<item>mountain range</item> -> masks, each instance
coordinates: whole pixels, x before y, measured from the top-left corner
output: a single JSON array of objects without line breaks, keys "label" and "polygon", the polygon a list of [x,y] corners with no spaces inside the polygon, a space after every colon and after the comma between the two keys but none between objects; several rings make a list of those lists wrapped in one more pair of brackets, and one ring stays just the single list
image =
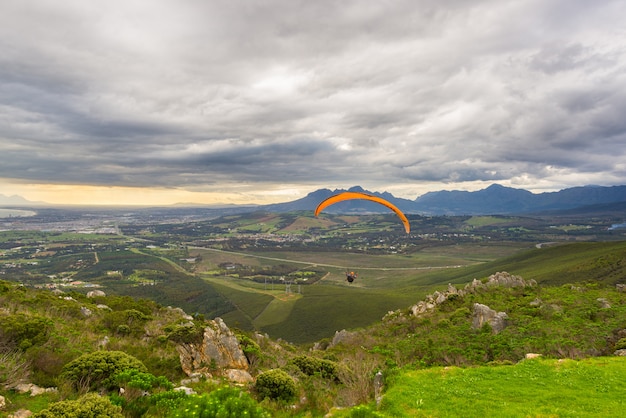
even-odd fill
[{"label": "mountain range", "polygon": [[[626,186],[584,186],[565,189],[555,192],[547,192],[535,194],[527,190],[512,188],[493,184],[487,188],[473,192],[463,191],[442,191],[430,192],[418,197],[414,200],[398,198],[387,192],[373,192],[365,190],[358,185],[347,189],[319,189],[300,199],[288,202],[268,205],[229,205],[230,210],[238,213],[262,210],[279,213],[295,211],[312,211],[325,199],[335,194],[347,191],[363,192],[386,199],[406,214],[416,214],[429,216],[448,215],[482,215],[497,214],[506,215],[575,210],[596,210],[610,206],[614,211],[626,211]],[[338,203],[326,208],[323,212],[330,213],[361,214],[388,213],[388,209],[376,203],[362,200],[352,200]],[[45,202],[31,202],[20,196],[7,196],[0,194],[0,205],[11,206],[46,206]],[[203,207],[208,210],[217,210],[216,207]],[[188,205],[198,208],[204,205]]]},{"label": "mountain range", "polygon": [[[354,191],[363,192],[384,198],[395,205],[406,214],[439,215],[525,214],[550,211],[564,211],[600,205],[602,206],[626,203],[626,186],[586,186],[564,189],[560,191],[535,194],[523,189],[517,189],[494,184],[486,188],[475,192],[461,191],[439,191],[427,193],[413,200],[395,197],[389,193],[370,192],[357,185],[347,190],[341,189],[332,190],[320,189],[309,194],[303,198],[290,202],[263,206],[262,209],[272,212],[286,212],[298,210],[312,210],[323,200],[335,194],[346,191]],[[368,201],[353,200],[338,203],[324,210],[328,213],[385,213],[389,211],[382,206]]]}]

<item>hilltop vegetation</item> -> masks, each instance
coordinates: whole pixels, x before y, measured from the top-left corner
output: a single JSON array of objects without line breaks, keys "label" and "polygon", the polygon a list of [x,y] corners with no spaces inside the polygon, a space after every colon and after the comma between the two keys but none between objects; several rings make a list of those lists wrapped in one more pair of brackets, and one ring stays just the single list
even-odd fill
[{"label": "hilltop vegetation", "polygon": [[[597,395],[602,407],[572,401],[547,406],[543,403],[512,404],[510,416],[516,416],[517,408],[528,413],[556,413],[563,416],[563,411],[599,411],[610,417],[620,403],[613,393],[624,377],[626,363],[621,360],[604,360],[594,363],[536,363],[532,366],[504,367],[519,362],[530,352],[557,359],[580,359],[612,355],[617,349],[626,348],[626,294],[614,286],[587,282],[560,286],[480,287],[466,294],[451,293],[432,310],[415,315],[409,308],[391,312],[380,322],[365,328],[344,331],[331,340],[320,340],[314,348],[274,342],[264,337],[239,331],[239,340],[248,356],[252,373],[259,375],[272,370],[282,370],[280,377],[268,375],[270,389],[277,379],[294,380],[293,394],[286,399],[279,398],[285,392],[259,391],[251,384],[249,407],[276,416],[304,416],[322,414],[335,407],[356,407],[353,412],[394,416],[463,415],[458,408],[452,413],[449,406],[419,383],[426,373],[440,373],[441,379],[429,379],[432,391],[444,390],[452,396],[474,396],[482,389],[471,382],[505,381],[525,375],[544,387],[555,380],[565,389],[579,383],[580,375],[594,375],[590,364],[615,364],[610,373],[604,373],[602,380],[585,382]],[[105,385],[111,404],[122,406],[119,412],[127,416],[173,416],[179,406],[202,401],[171,390],[186,375],[182,372],[175,345],[191,337],[190,322],[197,330],[205,326],[201,316],[192,321],[180,310],[162,307],[150,301],[113,296],[86,297],[80,294],[60,294],[47,290],[30,289],[8,282],[0,282],[0,331],[2,395],[8,399],[11,411],[23,407],[42,411],[58,402],[79,399],[85,392],[84,382],[91,381],[91,391],[100,388],[101,377],[83,366],[85,354],[111,353]],[[473,325],[473,307],[476,302],[507,313],[507,326],[498,333],[487,324],[477,329]],[[42,386],[56,386],[59,390],[32,399],[13,391],[17,384],[27,381]],[[151,394],[146,398],[116,397],[117,389],[137,380]],[[493,409],[506,404],[509,395],[490,393],[477,408]],[[386,393],[379,407],[374,401],[373,374],[382,372]],[[198,393],[211,393],[227,382],[198,380],[190,384]],[[490,366],[475,372],[450,371],[442,373],[438,367],[463,366]],[[352,416],[342,409],[335,412],[339,416]],[[411,401],[403,393],[408,392],[418,397]],[[263,401],[264,395],[277,399]],[[397,411],[415,411],[405,415]],[[295,403],[295,409],[285,407]]]}]

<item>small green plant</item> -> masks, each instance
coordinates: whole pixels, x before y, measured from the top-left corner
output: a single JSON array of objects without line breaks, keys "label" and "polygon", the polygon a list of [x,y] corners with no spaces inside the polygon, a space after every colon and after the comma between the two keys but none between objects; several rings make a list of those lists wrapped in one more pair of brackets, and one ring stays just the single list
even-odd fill
[{"label": "small green plant", "polygon": [[284,371],[279,369],[274,369],[262,373],[258,375],[255,387],[260,399],[269,398],[273,400],[279,400],[288,402],[294,399],[298,393],[294,379]]},{"label": "small green plant", "polygon": [[269,418],[270,414],[267,412],[253,399],[247,393],[235,388],[227,387],[222,387],[208,394],[197,396],[190,396],[183,400],[180,405],[170,416],[178,418],[191,418],[195,417],[208,418],[238,418],[242,417],[259,418]]},{"label": "small green plant", "polygon": [[615,345],[615,350],[617,350],[626,349],[626,338],[621,338],[620,341],[619,339]]},{"label": "small green plant", "polygon": [[95,417],[124,418],[120,407],[112,404],[107,397],[102,397],[94,393],[89,393],[76,400],[69,400],[52,403],[48,408],[33,415],[33,418],[80,418]]},{"label": "small green plant", "polygon": [[374,410],[368,405],[359,405],[350,409],[349,416],[351,418],[379,418],[385,416],[380,413]]},{"label": "small green plant", "polygon": [[166,390],[173,389],[173,384],[166,378],[162,376],[157,377],[149,373],[143,372],[136,369],[129,369],[118,372],[113,379],[116,385],[120,387],[139,389],[143,391],[148,391],[157,388],[162,388]]},{"label": "small green plant", "polygon": [[151,406],[156,404],[156,400],[152,400],[153,393],[162,393],[173,389],[173,384],[162,376],[157,377],[149,373],[139,371],[135,369],[129,369],[117,373],[113,379],[116,385],[123,389],[123,392],[120,388],[120,394],[110,394],[113,403],[122,407],[123,411],[126,416],[139,417],[144,416]]},{"label": "small green plant", "polygon": [[262,356],[262,351],[259,345],[255,341],[243,334],[238,334],[237,337],[243,352],[247,359],[250,365],[253,366],[257,363]]}]

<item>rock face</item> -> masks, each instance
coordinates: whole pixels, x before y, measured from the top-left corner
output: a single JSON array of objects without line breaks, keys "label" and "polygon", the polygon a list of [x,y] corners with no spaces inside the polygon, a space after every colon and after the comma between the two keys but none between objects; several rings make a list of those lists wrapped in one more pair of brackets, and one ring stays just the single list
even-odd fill
[{"label": "rock face", "polygon": [[239,341],[221,318],[216,318],[204,329],[203,340],[201,344],[185,343],[179,344],[177,347],[183,371],[189,376],[200,374],[207,376],[220,375],[239,383],[249,382],[253,380],[248,371],[248,361],[239,345]]},{"label": "rock face", "polygon": [[347,331],[344,329],[340,331],[336,331],[331,343],[330,343],[329,347],[333,347],[344,342],[349,342],[353,339],[354,339],[357,334],[358,333]]},{"label": "rock face", "polygon": [[506,327],[506,320],[509,318],[505,312],[497,312],[485,305],[477,303],[474,304],[473,320],[472,327],[475,329],[480,329],[486,324],[490,325],[494,333],[498,333]]},{"label": "rock face", "polygon": [[485,283],[476,279],[469,283],[462,289],[457,289],[454,285],[449,284],[447,290],[442,292],[436,291],[431,295],[429,295],[423,300],[412,306],[410,309],[413,315],[417,316],[433,310],[439,305],[449,299],[455,297],[463,297],[468,294],[475,293],[479,290],[495,286],[510,287],[518,287],[535,286],[537,283],[533,280],[527,281],[519,276],[512,275],[506,272],[497,272],[489,277]]}]

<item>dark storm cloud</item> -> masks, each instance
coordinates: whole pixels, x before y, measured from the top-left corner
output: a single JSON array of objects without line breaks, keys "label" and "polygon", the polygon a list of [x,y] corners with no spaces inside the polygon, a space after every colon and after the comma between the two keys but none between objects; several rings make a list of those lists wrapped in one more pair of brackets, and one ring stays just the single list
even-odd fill
[{"label": "dark storm cloud", "polygon": [[589,183],[602,184],[626,183],[623,159],[626,152],[626,33],[623,27],[626,7],[622,1],[398,1],[185,1],[83,1],[9,0],[0,6],[0,178],[52,183],[210,188],[211,184],[246,182],[352,185],[361,184],[375,188],[436,182],[465,184],[495,181],[528,187],[560,188]]}]

